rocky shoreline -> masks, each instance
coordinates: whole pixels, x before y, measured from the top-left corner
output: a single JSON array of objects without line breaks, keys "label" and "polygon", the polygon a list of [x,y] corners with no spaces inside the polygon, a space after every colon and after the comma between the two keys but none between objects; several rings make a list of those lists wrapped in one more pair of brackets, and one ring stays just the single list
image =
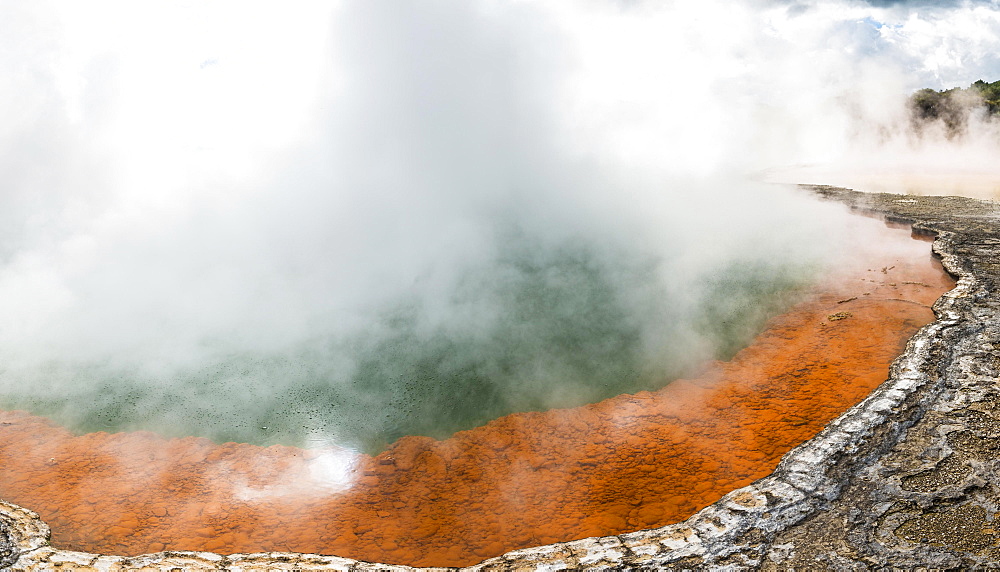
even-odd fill
[{"label": "rocky shoreline", "polygon": [[[731,494],[682,523],[645,531],[514,551],[463,570],[557,569],[694,569],[706,567],[740,569],[781,569],[823,566],[833,569],[862,569],[889,566],[975,567],[1000,562],[1000,526],[992,522],[998,510],[996,465],[1000,444],[1000,389],[995,382],[1000,376],[1000,294],[995,283],[1000,273],[1000,237],[995,230],[1000,205],[972,199],[869,194],[828,187],[805,187],[813,192],[893,223],[911,225],[915,233],[936,236],[933,249],[959,284],[935,303],[936,321],[920,330],[893,365],[890,378],[863,401],[832,422],[815,438],[786,454],[773,474]],[[90,569],[101,570],[272,570],[276,569],[405,570],[413,568],[365,563],[342,558],[284,553],[249,554],[222,556],[209,553],[167,552],[128,558],[55,550],[48,545],[49,529],[34,513],[10,504],[0,504],[0,566],[16,570]]]}]

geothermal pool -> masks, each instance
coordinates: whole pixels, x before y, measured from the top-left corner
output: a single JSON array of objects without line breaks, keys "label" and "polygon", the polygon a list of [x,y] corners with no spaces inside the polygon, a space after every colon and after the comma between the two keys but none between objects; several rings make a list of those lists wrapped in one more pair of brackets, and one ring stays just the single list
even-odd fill
[{"label": "geothermal pool", "polygon": [[816,434],[826,423],[863,398],[887,377],[888,366],[915,331],[935,318],[929,306],[954,283],[931,256],[929,244],[870,219],[856,226],[857,251],[823,271],[822,279],[798,296],[795,305],[770,320],[753,341],[726,361],[711,361],[659,389],[634,391],[577,407],[509,414],[442,439],[405,435],[374,455],[339,447],[303,448],[215,442],[203,437],[170,438],[146,431],[76,433],[46,418],[21,411],[0,412],[0,498],[33,509],[53,528],[52,544],[58,548],[133,555],[164,550],[203,550],[221,553],[283,551],[330,554],[377,562],[445,566],[468,565],[516,548],[656,527],[683,520],[729,491],[767,475],[786,451]]}]

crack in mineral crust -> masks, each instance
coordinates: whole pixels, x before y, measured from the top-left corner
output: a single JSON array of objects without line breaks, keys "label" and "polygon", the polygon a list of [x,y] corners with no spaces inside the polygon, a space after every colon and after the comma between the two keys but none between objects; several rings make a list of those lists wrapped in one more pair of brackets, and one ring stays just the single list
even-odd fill
[{"label": "crack in mineral crust", "polygon": [[[974,199],[871,194],[824,186],[808,186],[808,190],[892,223],[911,225],[914,233],[936,236],[932,249],[960,283],[933,305],[938,319],[918,332],[891,368],[889,379],[863,401],[829,424],[819,435],[788,453],[771,475],[731,493],[684,522],[652,530],[516,550],[462,570],[659,569],[723,568],[772,570],[797,568],[864,569],[885,567],[982,567],[1000,564],[1000,509],[997,453],[1000,449],[1000,274],[999,204]],[[410,570],[414,568],[360,562],[338,557],[278,553],[219,555],[209,553],[169,552],[132,557],[104,556],[51,549],[48,528],[33,512],[3,502],[0,506],[0,564],[15,570],[89,569],[102,570]]]}]

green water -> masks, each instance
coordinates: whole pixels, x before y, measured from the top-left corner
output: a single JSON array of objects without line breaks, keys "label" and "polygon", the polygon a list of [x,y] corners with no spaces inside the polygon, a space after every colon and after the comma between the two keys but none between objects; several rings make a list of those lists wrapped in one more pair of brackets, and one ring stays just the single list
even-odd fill
[{"label": "green water", "polygon": [[210,359],[155,375],[98,362],[49,362],[37,379],[57,380],[51,392],[9,390],[1,406],[31,410],[54,418],[78,432],[150,429],[171,436],[198,435],[218,441],[300,445],[333,442],[374,453],[405,434],[442,438],[512,412],[576,406],[624,393],[660,387],[707,359],[726,359],[748,343],[769,317],[791,305],[813,271],[806,266],[751,260],[730,261],[707,270],[694,282],[671,279],[675,272],[669,260],[635,256],[582,243],[553,246],[518,236],[505,240],[496,257],[464,270],[451,291],[433,307],[420,295],[404,296],[378,313],[363,331],[302,340],[294,349],[269,352],[228,351],[223,343]]}]

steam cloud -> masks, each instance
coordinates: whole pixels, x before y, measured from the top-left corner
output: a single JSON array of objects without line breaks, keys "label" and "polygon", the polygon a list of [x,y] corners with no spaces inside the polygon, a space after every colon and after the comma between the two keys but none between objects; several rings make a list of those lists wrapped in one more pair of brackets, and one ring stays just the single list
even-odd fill
[{"label": "steam cloud", "polygon": [[256,442],[335,443],[375,449],[405,433],[444,435],[510,411],[572,405],[663,383],[700,360],[732,353],[819,265],[845,247],[843,214],[784,187],[752,182],[755,177],[847,184],[883,168],[956,170],[981,179],[995,177],[996,125],[974,120],[962,142],[908,128],[905,100],[918,87],[947,87],[1000,78],[1000,10],[992,3],[817,2],[529,3],[462,2],[298,4],[280,9],[220,2],[181,7],[170,3],[0,5],[0,149],[0,403],[51,415],[81,430],[144,427]]}]

